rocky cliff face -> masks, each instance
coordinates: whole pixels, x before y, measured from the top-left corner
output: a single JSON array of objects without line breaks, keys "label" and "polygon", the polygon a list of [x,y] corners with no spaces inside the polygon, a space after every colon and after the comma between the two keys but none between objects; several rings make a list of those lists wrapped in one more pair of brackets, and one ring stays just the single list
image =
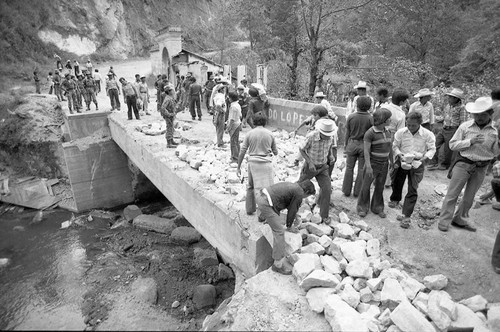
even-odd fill
[{"label": "rocky cliff face", "polygon": [[[9,29],[20,36],[13,38],[11,45],[26,39],[41,41],[41,45],[54,45],[58,48],[51,47],[39,49],[48,56],[48,49],[57,51],[57,49],[81,56],[93,54],[105,57],[122,58],[147,54],[157,30],[167,26],[180,26],[187,32],[196,20],[210,20],[212,16],[211,11],[216,1],[208,0],[141,0],[84,0],[78,1],[70,0],[48,1],[20,0],[7,0],[1,5],[3,22],[5,30]],[[33,47],[37,44],[32,42]]]}]

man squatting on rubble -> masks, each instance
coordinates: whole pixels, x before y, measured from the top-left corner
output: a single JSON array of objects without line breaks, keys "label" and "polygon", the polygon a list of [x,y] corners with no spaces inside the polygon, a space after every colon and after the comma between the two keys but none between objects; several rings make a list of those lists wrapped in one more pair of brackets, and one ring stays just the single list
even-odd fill
[{"label": "man squatting on rubble", "polygon": [[260,216],[259,217],[262,221],[266,221],[272,230],[273,234],[273,246],[272,257],[274,261],[272,268],[273,271],[283,274],[288,275],[292,274],[292,268],[286,257],[286,253],[285,246],[286,246],[284,234],[285,230],[283,223],[279,218],[281,210],[287,209],[286,228],[293,232],[299,232],[291,228],[296,224],[300,224],[300,219],[296,219],[296,215],[302,203],[303,198],[315,194],[315,188],[313,184],[310,180],[306,180],[297,183],[281,182],[261,189],[256,192],[256,200],[258,207]]}]

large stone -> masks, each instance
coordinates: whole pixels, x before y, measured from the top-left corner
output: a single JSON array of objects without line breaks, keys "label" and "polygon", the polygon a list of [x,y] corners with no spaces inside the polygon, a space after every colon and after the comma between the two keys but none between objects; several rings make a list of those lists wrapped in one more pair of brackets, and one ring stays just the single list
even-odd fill
[{"label": "large stone", "polygon": [[298,251],[302,246],[302,238],[301,234],[289,232],[285,232],[285,248],[286,254],[291,254]]},{"label": "large stone", "polygon": [[193,303],[197,309],[201,309],[206,307],[216,305],[216,288],[212,285],[208,284],[206,285],[199,285],[194,289],[193,296]]},{"label": "large stone", "polygon": [[190,244],[198,242],[201,238],[201,234],[195,229],[191,227],[181,226],[176,228],[172,231],[172,232],[170,236],[170,240],[175,243],[186,244]]},{"label": "large stone", "polygon": [[429,293],[428,308],[428,314],[431,319],[436,326],[441,330],[446,330],[451,324],[451,318],[443,311],[439,305],[442,295],[439,291],[434,290]]},{"label": "large stone", "polygon": [[366,241],[366,249],[368,256],[375,257],[380,257],[380,241],[377,239],[373,239]]},{"label": "large stone", "polygon": [[388,327],[386,331],[387,332],[404,332],[398,327],[396,326],[398,325],[392,325]]},{"label": "large stone", "polygon": [[310,245],[308,244],[314,243],[319,241],[319,237],[317,235],[313,234],[307,234],[306,237],[305,241],[305,245]]},{"label": "large stone", "polygon": [[123,211],[124,219],[130,222],[131,221],[138,216],[142,214],[141,210],[138,206],[134,205],[128,205]]},{"label": "large stone", "polygon": [[367,257],[366,254],[366,242],[362,240],[357,241],[341,243],[340,246],[343,255],[349,262],[355,260],[360,259],[364,259]]},{"label": "large stone", "polygon": [[334,226],[335,231],[335,235],[339,237],[347,239],[351,239],[354,237],[355,233],[353,227],[347,224],[346,224],[341,223]]},{"label": "large stone", "polygon": [[378,319],[381,325],[384,326],[388,326],[392,324],[393,323],[390,316],[391,314],[391,310],[388,308],[387,308],[379,315]]},{"label": "large stone", "polygon": [[333,229],[329,226],[323,223],[320,224],[308,223],[306,229],[307,229],[309,233],[314,234],[320,237],[324,235],[331,235],[333,231]]},{"label": "large stone", "polygon": [[450,325],[450,329],[467,328],[472,328],[477,329],[484,328],[485,324],[471,309],[464,305],[459,303],[456,305],[457,311],[457,316],[456,320],[453,320]]},{"label": "large stone", "polygon": [[487,306],[488,302],[485,298],[480,295],[476,295],[469,298],[460,301],[459,303],[464,305],[468,307],[470,309],[475,312],[485,310]]},{"label": "large stone", "polygon": [[361,231],[365,231],[365,232],[369,230],[369,226],[368,225],[364,220],[357,220],[353,222],[353,225],[361,230]]},{"label": "large stone", "polygon": [[304,278],[300,284],[300,287],[306,291],[312,288],[317,287],[324,287],[331,288],[336,287],[339,283],[338,279],[332,274],[322,270],[313,270],[309,275]]},{"label": "large stone", "polygon": [[342,271],[339,264],[332,256],[324,255],[319,257],[324,270],[332,274],[340,274],[343,272]]},{"label": "large stone", "polygon": [[366,279],[364,278],[358,278],[354,280],[354,282],[353,286],[355,290],[359,292],[361,289],[367,287]]},{"label": "large stone", "polygon": [[320,237],[317,242],[324,248],[325,248],[325,252],[327,247],[328,248],[332,243],[332,240],[328,235],[324,235]]},{"label": "large stone", "polygon": [[360,305],[358,305],[358,308],[361,304],[365,305],[369,306],[368,307],[367,309],[364,309],[363,316],[368,317],[374,318],[378,318],[381,313],[379,306],[371,304],[364,303],[360,303]]},{"label": "large stone", "polygon": [[408,299],[411,301],[416,297],[417,293],[426,288],[425,287],[422,283],[411,277],[408,277],[400,281],[400,283]]},{"label": "large stone", "polygon": [[382,280],[386,280],[384,279],[389,278],[395,279],[399,281],[403,281],[401,280],[405,279],[405,275],[399,270],[395,268],[390,268],[382,270],[379,276]]},{"label": "large stone", "polygon": [[368,328],[366,322],[362,319],[360,314],[354,309],[345,302],[336,294],[331,294],[327,299],[325,305],[325,317],[331,326],[333,331],[345,331],[368,332]]},{"label": "large stone", "polygon": [[[438,305],[441,310],[449,317],[450,317],[452,321],[457,319],[458,312],[457,311],[457,304],[453,301],[451,297],[448,293],[444,291],[440,291],[440,297]],[[431,293],[434,292],[433,290]]]},{"label": "large stone", "polygon": [[365,231],[360,231],[359,236],[358,234],[358,239],[367,241],[373,239],[373,236],[369,233]]},{"label": "large stone", "polygon": [[220,263],[218,266],[218,280],[223,280],[234,279],[235,277],[233,270],[231,268],[224,264]]},{"label": "large stone", "polygon": [[335,242],[332,242],[325,252],[329,255],[330,255],[338,261],[341,261],[344,257],[343,255],[339,244]]},{"label": "large stone", "polygon": [[342,212],[339,213],[339,215],[340,223],[344,223],[346,224],[350,222],[350,219],[346,213],[342,211]]},{"label": "large stone", "polygon": [[414,306],[421,311],[424,315],[428,316],[428,304],[429,294],[427,293],[419,292],[416,296],[414,300],[412,302],[413,306]]},{"label": "large stone", "polygon": [[377,261],[373,266],[375,272],[377,273],[390,268],[391,266],[390,262],[388,260],[384,260],[382,261]]},{"label": "large stone", "polygon": [[306,297],[310,306],[311,310],[319,314],[323,313],[325,304],[327,299],[330,294],[335,294],[335,288],[329,288],[319,287],[317,288],[312,288],[307,292]]},{"label": "large stone", "polygon": [[135,227],[164,234],[171,235],[172,231],[177,227],[174,221],[170,219],[162,218],[152,215],[147,215],[141,214],[133,219],[133,224]]},{"label": "large stone", "polygon": [[368,261],[364,259],[357,259],[350,261],[345,270],[347,274],[353,277],[364,278],[368,279],[373,277],[372,276],[373,272],[369,265]]},{"label": "large stone", "polygon": [[381,302],[387,307],[392,310],[397,306],[403,301],[407,299],[406,295],[398,281],[396,279],[386,278],[384,282],[381,293]]},{"label": "large stone", "polygon": [[325,250],[323,246],[316,242],[314,242],[310,244],[301,248],[301,253],[309,253],[313,254],[320,255],[324,254]]},{"label": "large stone", "polygon": [[294,264],[292,272],[295,277],[299,283],[313,271],[322,268],[319,256],[315,254],[301,254],[297,262]]},{"label": "large stone", "polygon": [[370,287],[364,287],[366,288],[362,288],[359,292],[360,296],[360,301],[364,303],[365,303],[369,302],[373,300],[373,294],[369,288]]},{"label": "large stone", "polygon": [[142,302],[152,304],[156,304],[157,300],[157,284],[154,278],[144,278],[140,276],[131,284],[131,291],[135,299]]},{"label": "large stone", "polygon": [[374,292],[381,289],[381,284],[382,286],[383,280],[380,278],[371,278],[366,281],[367,285],[370,289],[373,293]]},{"label": "large stone", "polygon": [[343,300],[352,307],[355,308],[359,305],[360,301],[360,294],[354,289],[352,285],[348,284],[346,284],[340,295],[342,299]]},{"label": "large stone", "polygon": [[491,331],[500,331],[500,306],[493,306],[495,307],[491,307],[488,311],[487,318],[487,322],[489,327]]},{"label": "large stone", "polygon": [[391,312],[390,317],[392,321],[397,327],[403,331],[436,331],[432,325],[425,317],[422,313],[421,313],[406,300],[402,302]]},{"label": "large stone", "polygon": [[448,281],[447,277],[441,274],[437,274],[439,275],[425,276],[423,282],[424,280],[424,285],[430,290],[440,290],[447,286]]},{"label": "large stone", "polygon": [[201,268],[207,267],[209,266],[218,265],[219,263],[215,250],[210,248],[210,249],[195,248],[194,251],[194,262],[196,267]]}]

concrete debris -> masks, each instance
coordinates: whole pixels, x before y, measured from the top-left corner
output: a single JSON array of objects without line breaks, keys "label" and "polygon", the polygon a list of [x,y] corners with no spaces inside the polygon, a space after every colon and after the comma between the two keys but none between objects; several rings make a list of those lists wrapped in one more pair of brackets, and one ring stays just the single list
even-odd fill
[{"label": "concrete debris", "polygon": [[216,288],[212,285],[208,284],[206,285],[199,285],[194,289],[193,294],[193,303],[197,309],[201,309],[207,307],[216,305]]},{"label": "concrete debris", "polygon": [[335,235],[339,237],[347,239],[351,239],[354,238],[355,233],[354,229],[350,225],[341,223],[334,226],[335,231]]},{"label": "concrete debris", "polygon": [[331,326],[333,331],[349,331],[368,332],[368,328],[366,322],[362,319],[360,314],[354,309],[341,299],[341,297],[335,294],[331,294],[327,299],[325,306],[325,317]]},{"label": "concrete debris", "polygon": [[319,256],[315,254],[308,253],[304,254],[300,254],[299,260],[294,264],[293,268],[292,273],[299,283],[313,271],[322,268],[321,262]]},{"label": "concrete debris", "polygon": [[362,240],[357,240],[357,241],[341,243],[340,246],[343,255],[349,262],[354,260],[361,259],[365,259],[367,258],[366,253],[366,242]]},{"label": "concrete debris", "polygon": [[321,215],[320,217],[319,213],[314,213],[311,218],[310,222],[316,224],[320,224],[322,220]]},{"label": "concrete debris", "polygon": [[316,236],[320,237],[324,235],[328,235],[327,236],[332,234],[333,230],[331,227],[325,224],[324,224],[307,223],[306,227],[307,231],[311,234],[318,235]]},{"label": "concrete debris", "polygon": [[329,255],[330,255],[338,261],[340,261],[345,258],[344,257],[343,255],[339,244],[335,242],[332,242],[325,252]]},{"label": "concrete debris", "polygon": [[328,288],[320,287],[318,288],[312,288],[307,292],[306,297],[311,310],[319,314],[323,313],[325,304],[327,299],[331,294],[335,294],[335,288]]},{"label": "concrete debris", "polygon": [[339,213],[340,224],[341,223],[346,223],[346,224],[350,222],[350,219],[346,213],[342,211],[342,212]]},{"label": "concrete debris", "polygon": [[435,331],[435,330],[431,323],[415,308],[407,301],[405,300],[394,309],[390,314],[390,319],[400,330],[405,331]]},{"label": "concrete debris", "polygon": [[210,248],[206,249],[200,248],[195,248],[194,251],[194,263],[196,267],[200,268],[204,268],[210,266],[219,265],[219,263],[216,252],[214,249]]},{"label": "concrete debris", "polygon": [[360,301],[365,303],[369,302],[373,300],[373,294],[369,288],[370,287],[364,287],[366,288],[362,288],[359,292],[360,296]]},{"label": "concrete debris", "polygon": [[383,283],[383,280],[380,278],[371,278],[366,281],[367,286],[369,287],[372,292],[375,292],[376,290],[380,290]]},{"label": "concrete debris", "polygon": [[396,279],[388,278],[384,280],[384,284],[382,288],[381,295],[381,303],[390,309],[394,309],[397,306],[403,301],[407,301],[406,295],[398,281]]},{"label": "concrete debris", "polygon": [[396,279],[397,281],[401,281],[406,278],[405,277],[399,269],[394,268],[383,269],[379,276],[382,280],[384,280],[388,278]]},{"label": "concrete debris", "polygon": [[[387,308],[379,315],[378,320],[382,326],[388,326],[392,324],[393,323],[391,319],[391,310]],[[409,329],[408,331],[410,331]]]},{"label": "concrete debris", "polygon": [[319,237],[317,235],[313,234],[307,234],[304,243],[304,245],[308,245],[314,243],[318,243],[319,241]]},{"label": "concrete debris", "polygon": [[386,331],[387,332],[403,332],[400,328],[395,325],[392,325],[388,327]]},{"label": "concrete debris", "polygon": [[428,303],[429,295],[428,293],[420,292],[416,295],[416,296],[412,302],[413,306],[414,306],[421,311],[424,315],[428,315]]},{"label": "concrete debris", "polygon": [[488,321],[487,319],[488,326],[491,330],[492,331],[500,331],[500,306],[494,306],[496,307],[491,307],[488,311]]},{"label": "concrete debris", "polygon": [[180,306],[180,302],[178,301],[174,301],[171,306],[172,308],[176,308]]},{"label": "concrete debris", "polygon": [[376,257],[380,257],[380,241],[377,239],[373,239],[366,241],[366,249],[368,256]]},{"label": "concrete debris", "polygon": [[332,239],[327,235],[324,235],[320,237],[317,242],[324,248],[326,249],[327,248],[333,243]]},{"label": "concrete debris", "polygon": [[366,279],[364,278],[358,278],[354,280],[353,286],[355,290],[359,292],[361,289],[367,287]]},{"label": "concrete debris", "polygon": [[320,255],[324,254],[325,250],[323,246],[316,242],[312,242],[314,243],[309,244],[306,246],[302,247],[301,252],[302,253],[309,253],[313,254]]},{"label": "concrete debris", "polygon": [[442,310],[440,306],[440,303],[442,300],[443,295],[438,291],[434,290],[429,293],[428,308],[428,315],[440,330],[447,330],[451,324],[451,317],[447,315],[447,313]]},{"label": "concrete debris", "polygon": [[430,290],[440,290],[446,287],[448,282],[448,281],[447,277],[441,274],[437,274],[439,275],[425,276],[423,282],[424,280],[424,285]]},{"label": "concrete debris", "polygon": [[357,220],[353,222],[353,225],[358,228],[362,231],[363,231],[367,232],[369,229],[369,227],[367,223],[363,220]]},{"label": "concrete debris", "polygon": [[422,291],[425,287],[424,285],[415,279],[410,277],[406,277],[408,278],[403,279],[400,283],[407,297],[410,301],[414,300],[418,293],[418,292]]},{"label": "concrete debris", "polygon": [[365,231],[361,230],[358,236],[358,239],[367,241],[373,239],[373,236],[369,233]]},{"label": "concrete debris", "polygon": [[359,277],[368,279],[373,277],[372,276],[373,272],[372,268],[370,268],[369,263],[367,260],[363,259],[354,259],[356,260],[351,260],[348,264],[345,270],[347,274],[353,277]]},{"label": "concrete debris", "polygon": [[176,227],[175,222],[170,219],[161,218],[154,215],[150,215],[140,214],[133,219],[133,226],[138,228],[163,234],[170,235]]},{"label": "concrete debris", "polygon": [[[471,328],[477,329],[486,328],[485,324],[471,309],[464,305],[459,303],[456,305],[457,311],[457,318],[450,323],[450,329]],[[492,315],[488,311],[488,316]]]},{"label": "concrete debris", "polygon": [[476,295],[466,299],[462,300],[458,303],[465,305],[470,309],[475,312],[485,310],[487,306],[488,302],[485,298],[480,295]]},{"label": "concrete debris", "polygon": [[195,243],[201,240],[201,234],[195,229],[191,227],[181,226],[182,227],[178,227],[173,230],[170,236],[170,240],[175,243],[186,244],[190,244]]},{"label": "concrete debris", "polygon": [[123,214],[125,219],[130,222],[131,221],[136,217],[142,214],[141,210],[138,206],[134,205],[129,205],[124,209]]},{"label": "concrete debris", "polygon": [[331,288],[336,287],[340,282],[335,278],[333,274],[327,272],[322,270],[313,270],[309,275],[304,278],[300,284],[300,287],[306,291],[312,288],[317,287],[324,287]]},{"label": "concrete debris", "polygon": [[332,274],[340,274],[342,271],[338,262],[332,256],[326,255],[324,255],[319,257],[324,270]]},{"label": "concrete debris", "polygon": [[235,277],[233,270],[231,268],[224,264],[220,263],[218,266],[218,280],[223,280],[234,279]]},{"label": "concrete debris", "polygon": [[156,304],[157,300],[157,285],[156,281],[152,278],[144,278],[140,276],[131,284],[131,291],[135,299],[141,302],[152,304]]},{"label": "concrete debris", "polygon": [[360,294],[355,290],[351,284],[347,284],[343,286],[345,287],[344,288],[340,294],[340,297],[348,304],[353,308],[355,308],[359,305],[360,301]]}]

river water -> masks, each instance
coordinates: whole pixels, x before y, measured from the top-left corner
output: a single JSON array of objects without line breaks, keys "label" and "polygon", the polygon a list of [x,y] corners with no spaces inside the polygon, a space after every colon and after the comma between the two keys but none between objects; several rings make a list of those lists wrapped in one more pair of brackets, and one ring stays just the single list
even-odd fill
[{"label": "river water", "polygon": [[[29,225],[33,217],[33,212],[17,214],[5,214],[0,217],[0,258],[7,258],[11,260],[8,266],[0,270],[0,329],[27,330],[31,329],[52,330],[82,330],[86,327],[81,311],[82,296],[87,288],[83,281],[83,275],[88,265],[85,247],[89,244],[96,241],[94,235],[102,230],[98,227],[92,229],[76,228],[60,229],[61,223],[71,217],[71,213],[61,210],[54,210],[46,213],[43,221],[39,224]],[[23,226],[25,231],[13,229],[17,226]]]}]

